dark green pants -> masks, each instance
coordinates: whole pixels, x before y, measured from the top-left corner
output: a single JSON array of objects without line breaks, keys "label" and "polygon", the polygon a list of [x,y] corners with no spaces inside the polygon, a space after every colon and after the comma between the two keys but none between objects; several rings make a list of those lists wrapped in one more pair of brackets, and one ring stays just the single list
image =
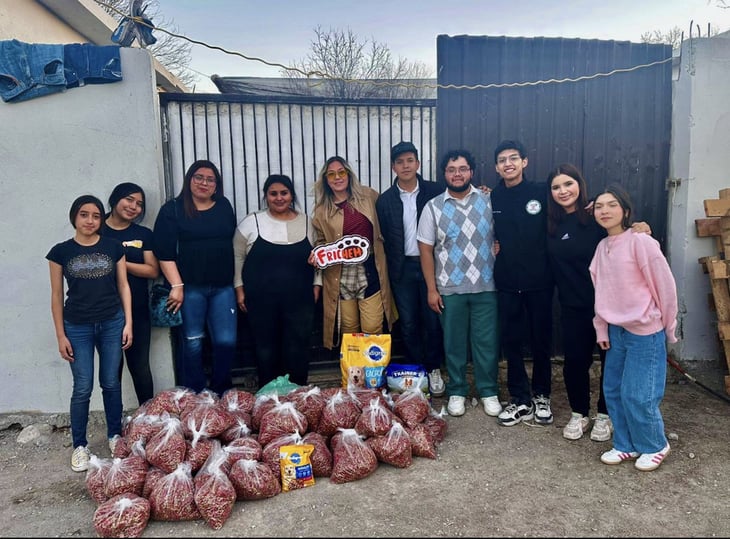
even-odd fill
[{"label": "dark green pants", "polygon": [[479,293],[447,295],[442,297],[444,304],[441,320],[444,335],[445,361],[449,379],[446,388],[448,396],[458,395],[468,397],[470,393],[466,376],[468,353],[469,348],[471,353],[476,391],[479,398],[499,395],[498,370],[499,354],[497,296],[497,292],[483,292]]}]

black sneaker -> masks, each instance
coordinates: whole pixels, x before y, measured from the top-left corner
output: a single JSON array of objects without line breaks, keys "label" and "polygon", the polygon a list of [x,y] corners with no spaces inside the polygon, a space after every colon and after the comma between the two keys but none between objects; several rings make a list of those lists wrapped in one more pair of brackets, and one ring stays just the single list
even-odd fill
[{"label": "black sneaker", "polygon": [[534,409],[535,407],[534,419],[536,423],[546,425],[553,423],[553,415],[550,404],[550,398],[543,395],[538,395],[533,398]]},{"label": "black sneaker", "polygon": [[498,416],[498,423],[504,426],[512,426],[517,424],[522,421],[532,420],[534,416],[535,406],[533,402],[528,403],[530,404],[522,404],[518,405],[514,403],[509,404]]}]

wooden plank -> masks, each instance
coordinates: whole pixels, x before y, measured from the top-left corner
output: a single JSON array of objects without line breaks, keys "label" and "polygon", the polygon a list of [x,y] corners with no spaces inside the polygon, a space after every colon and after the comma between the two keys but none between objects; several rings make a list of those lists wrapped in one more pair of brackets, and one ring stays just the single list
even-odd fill
[{"label": "wooden plank", "polygon": [[[724,258],[727,259],[730,257],[730,217],[724,217],[720,219],[720,225],[722,245],[722,253],[724,253]],[[727,201],[730,202],[730,199]]]},{"label": "wooden plank", "polygon": [[705,217],[723,217],[730,216],[730,198],[723,199],[710,199],[704,200]]},{"label": "wooden plank", "polygon": [[698,259],[698,263],[702,265],[703,271],[706,275],[709,271],[709,267],[713,261],[717,261],[720,258],[716,255],[711,255],[713,256],[708,256],[702,257]]},{"label": "wooden plank", "polygon": [[718,322],[730,322],[730,292],[727,279],[711,279],[710,281]]},{"label": "wooden plank", "polygon": [[718,322],[718,330],[719,336],[722,341],[730,341],[730,322]]},{"label": "wooden plank", "polygon": [[724,188],[719,191],[719,197],[722,199],[730,199],[730,188]]},{"label": "wooden plank", "polygon": [[730,276],[730,270],[728,266],[729,261],[722,260],[716,260],[708,263],[707,266],[709,275],[711,279],[728,279]]},{"label": "wooden plank", "polygon": [[722,344],[726,361],[728,368],[729,371],[730,369],[730,341],[722,341]]},{"label": "wooden plank", "polygon": [[720,224],[720,219],[716,218],[708,218],[704,219],[696,219],[695,222],[698,237],[704,237],[719,236],[721,235]]}]

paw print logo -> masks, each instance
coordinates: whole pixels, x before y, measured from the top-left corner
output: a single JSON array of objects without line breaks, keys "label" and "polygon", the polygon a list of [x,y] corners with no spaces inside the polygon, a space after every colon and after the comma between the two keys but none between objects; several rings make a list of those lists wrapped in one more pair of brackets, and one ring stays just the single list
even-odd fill
[{"label": "paw print logo", "polygon": [[368,239],[362,236],[356,235],[348,235],[335,242],[319,246],[314,250],[314,254],[318,267],[323,268],[336,264],[357,264],[362,262],[367,259],[370,253],[370,243]]}]

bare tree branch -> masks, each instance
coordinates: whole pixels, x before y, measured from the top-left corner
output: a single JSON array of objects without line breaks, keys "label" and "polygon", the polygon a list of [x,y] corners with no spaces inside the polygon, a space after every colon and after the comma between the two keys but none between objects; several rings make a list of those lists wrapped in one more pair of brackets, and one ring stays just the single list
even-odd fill
[{"label": "bare tree branch", "polygon": [[[315,36],[310,45],[310,49],[305,58],[291,63],[294,69],[282,69],[282,75],[292,79],[290,87],[293,92],[303,95],[325,95],[346,98],[385,97],[389,98],[422,97],[426,95],[426,89],[417,87],[413,79],[431,78],[431,71],[426,64],[416,61],[410,62],[404,58],[393,59],[392,54],[388,46],[371,38],[363,40],[350,29],[344,30],[331,28],[326,30],[319,26],[314,29]],[[389,83],[410,83],[414,87],[406,87]]]}]

